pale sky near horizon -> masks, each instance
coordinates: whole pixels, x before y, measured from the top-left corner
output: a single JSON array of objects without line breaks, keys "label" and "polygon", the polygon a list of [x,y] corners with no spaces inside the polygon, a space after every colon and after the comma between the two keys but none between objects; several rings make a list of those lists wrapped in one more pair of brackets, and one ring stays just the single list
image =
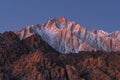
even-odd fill
[{"label": "pale sky near horizon", "polygon": [[10,30],[17,30],[29,25],[36,24],[40,24],[47,21],[48,20],[55,17],[65,16],[68,20],[73,21],[75,21],[81,25],[85,27],[89,30],[94,29],[92,28],[98,29],[102,29],[108,32],[111,32],[116,30],[120,30],[120,0],[0,0],[0,32],[2,32]]}]

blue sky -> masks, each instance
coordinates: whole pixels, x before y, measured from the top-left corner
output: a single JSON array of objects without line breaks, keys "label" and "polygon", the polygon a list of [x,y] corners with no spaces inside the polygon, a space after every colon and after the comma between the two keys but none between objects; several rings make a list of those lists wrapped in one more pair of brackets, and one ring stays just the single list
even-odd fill
[{"label": "blue sky", "polygon": [[115,30],[120,30],[120,0],[0,0],[0,32],[2,32],[10,30],[17,30],[24,27],[28,25],[36,24],[40,24],[47,21],[48,20],[55,17],[66,16],[67,19],[73,21],[75,21],[80,24],[84,26],[88,29],[90,30],[94,28],[97,29],[102,29],[106,31],[111,32]]}]

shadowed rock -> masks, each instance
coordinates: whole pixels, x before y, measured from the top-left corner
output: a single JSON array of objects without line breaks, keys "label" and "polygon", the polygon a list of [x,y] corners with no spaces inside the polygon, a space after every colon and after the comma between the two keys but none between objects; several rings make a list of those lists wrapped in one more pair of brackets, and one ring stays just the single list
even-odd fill
[{"label": "shadowed rock", "polygon": [[53,49],[52,47],[48,45],[48,43],[43,40],[42,39],[39,35],[36,35],[36,34],[30,37],[23,40],[20,40],[14,33],[10,32],[5,32],[7,33],[0,34],[0,79],[3,80],[119,80],[120,78],[120,52],[114,52],[90,51],[84,51],[80,52],[77,54],[73,53],[67,54],[62,54]]}]

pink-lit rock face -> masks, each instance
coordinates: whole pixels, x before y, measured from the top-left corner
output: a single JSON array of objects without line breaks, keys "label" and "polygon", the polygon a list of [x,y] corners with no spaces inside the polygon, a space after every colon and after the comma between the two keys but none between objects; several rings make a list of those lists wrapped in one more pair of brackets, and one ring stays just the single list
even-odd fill
[{"label": "pink-lit rock face", "polygon": [[35,34],[39,34],[42,38],[44,40],[55,49],[60,52],[63,53],[78,53],[80,51],[90,51],[94,50],[111,51],[120,51],[120,31],[116,31],[112,33],[108,33],[102,30],[95,30],[89,31],[84,27],[77,23],[72,21],[68,21],[65,17],[61,16],[63,17],[56,18],[49,20],[45,23],[37,25],[33,25],[25,28],[21,30],[15,32],[19,37],[21,40],[31,36],[31,35]]}]

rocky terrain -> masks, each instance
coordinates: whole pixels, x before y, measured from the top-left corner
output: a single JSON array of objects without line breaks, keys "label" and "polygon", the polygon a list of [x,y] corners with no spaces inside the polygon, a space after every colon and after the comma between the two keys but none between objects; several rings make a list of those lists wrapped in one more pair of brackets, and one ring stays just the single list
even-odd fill
[{"label": "rocky terrain", "polygon": [[20,39],[18,35],[17,35],[13,32],[6,32],[1,34],[0,35],[0,80],[120,80],[120,52],[106,52],[97,50],[95,51],[81,51],[76,54],[75,53],[63,54],[57,51],[48,44],[48,42],[44,41],[41,36],[37,34],[33,34],[30,36],[24,39]]},{"label": "rocky terrain", "polygon": [[31,36],[35,34],[37,34],[41,36],[43,40],[45,40],[51,47],[55,49],[61,53],[77,53],[81,51],[86,51],[99,50],[108,52],[115,51],[120,51],[120,30],[115,31],[110,33],[106,32],[103,30],[96,30],[94,29],[90,31],[76,22],[75,21],[71,21],[67,20],[64,16],[60,17],[51,19],[44,23],[30,26],[28,26],[20,30],[16,31],[14,31],[15,33],[21,40]]}]

